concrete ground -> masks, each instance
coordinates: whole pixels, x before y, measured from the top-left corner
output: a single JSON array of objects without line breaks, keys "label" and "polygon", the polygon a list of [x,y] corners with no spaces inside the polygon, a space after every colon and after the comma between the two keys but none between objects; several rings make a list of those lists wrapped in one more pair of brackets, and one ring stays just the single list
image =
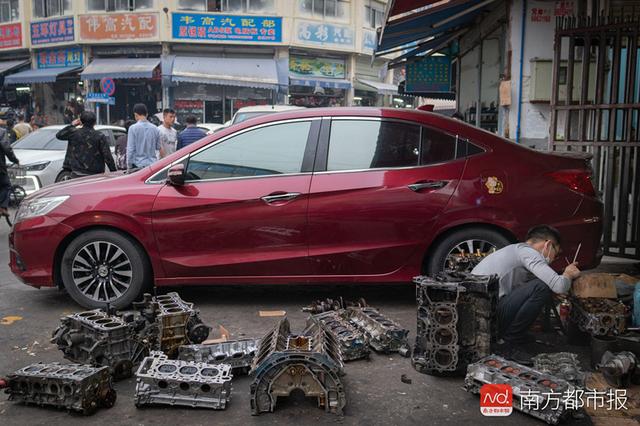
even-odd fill
[{"label": "concrete ground", "polygon": [[[285,400],[279,402],[275,412],[255,417],[250,415],[249,396],[250,377],[241,376],[234,379],[231,403],[225,411],[158,407],[138,409],[133,405],[134,379],[114,383],[119,397],[114,408],[100,411],[89,419],[61,410],[19,405],[8,401],[4,394],[0,396],[0,425],[83,424],[89,420],[92,424],[109,425],[198,424],[222,423],[235,425],[258,424],[331,424],[366,425],[415,424],[448,424],[509,425],[542,424],[533,418],[516,412],[510,416],[501,418],[484,417],[480,414],[478,397],[462,390],[463,378],[441,378],[420,374],[411,367],[410,360],[396,355],[391,356],[374,354],[369,361],[356,361],[346,364],[344,382],[348,402],[343,417],[327,414],[316,407],[314,400]],[[314,300],[340,296],[354,300],[361,297],[410,330],[410,340],[415,338],[416,319],[414,287],[408,284],[404,286],[250,286],[165,289],[179,292],[183,299],[195,303],[204,322],[215,327],[222,325],[231,332],[231,338],[260,337],[277,322],[277,318],[260,318],[258,310],[286,310],[294,330],[303,328],[306,316],[300,308]],[[48,342],[60,316],[82,310],[65,293],[55,289],[33,289],[18,282],[8,269],[7,226],[0,222],[0,319],[13,316],[21,318],[9,324],[0,324],[0,377],[31,363],[65,361],[57,348]],[[634,271],[632,263],[609,261],[599,269],[613,272]],[[412,385],[399,381],[402,373],[412,379]],[[573,423],[589,424],[588,419]]]}]

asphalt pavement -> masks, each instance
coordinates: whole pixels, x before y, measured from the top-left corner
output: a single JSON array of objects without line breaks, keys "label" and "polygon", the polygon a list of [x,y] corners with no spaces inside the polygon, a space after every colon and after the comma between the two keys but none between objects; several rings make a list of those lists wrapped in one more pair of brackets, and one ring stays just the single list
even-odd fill
[{"label": "asphalt pavement", "polygon": [[[480,415],[478,397],[463,391],[463,378],[439,378],[418,373],[411,367],[410,360],[396,355],[372,354],[370,360],[353,361],[346,364],[343,379],[347,400],[344,416],[335,416],[317,408],[315,399],[296,398],[279,401],[275,412],[251,417],[249,389],[251,378],[243,375],[234,378],[231,402],[225,411],[163,407],[135,408],[133,401],[135,379],[131,378],[114,384],[118,397],[114,408],[101,410],[89,418],[57,409],[25,406],[8,401],[6,395],[0,393],[0,425],[15,425],[90,424],[103,425],[204,424],[219,423],[233,425],[260,424],[346,424],[350,425],[441,424],[513,425],[542,424],[531,417],[515,412],[511,416],[498,419]],[[278,318],[263,318],[257,313],[261,310],[286,310],[294,331],[304,328],[306,315],[300,309],[314,300],[340,296],[354,300],[364,296],[368,303],[410,330],[410,342],[415,338],[416,320],[414,287],[409,284],[401,286],[324,285],[320,286],[224,286],[190,288],[163,288],[159,293],[177,290],[185,301],[196,303],[204,322],[214,327],[213,338],[220,324],[231,333],[231,338],[260,337],[276,324]],[[8,267],[7,226],[3,221],[0,225],[0,377],[34,362],[64,362],[62,353],[48,341],[61,316],[83,310],[62,291],[55,289],[35,289],[22,284],[13,276]],[[411,385],[400,381],[402,373],[412,380]],[[619,270],[616,265],[608,269]]]}]

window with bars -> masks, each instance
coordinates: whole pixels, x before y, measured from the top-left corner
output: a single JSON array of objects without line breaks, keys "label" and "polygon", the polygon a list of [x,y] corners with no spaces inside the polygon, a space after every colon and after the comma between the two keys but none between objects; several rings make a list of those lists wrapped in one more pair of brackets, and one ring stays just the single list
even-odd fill
[{"label": "window with bars", "polygon": [[10,22],[19,20],[19,0],[0,0],[0,22]]},{"label": "window with bars", "polygon": [[348,20],[349,16],[350,4],[348,0],[299,0],[299,9],[301,14],[304,15],[322,19],[327,18],[334,18],[338,20]]},{"label": "window with bars", "polygon": [[152,9],[154,6],[154,0],[87,0],[87,9],[90,11],[104,11],[108,12],[115,11],[130,11]]},{"label": "window with bars", "polygon": [[33,12],[35,17],[40,18],[44,18],[56,16],[62,16],[67,14],[71,12],[72,2],[71,0],[33,0]]},{"label": "window with bars", "polygon": [[384,4],[376,1],[370,1],[365,4],[365,25],[369,27],[375,28],[379,27],[383,25],[384,15]]},{"label": "window with bars", "polygon": [[275,11],[275,0],[179,0],[178,4],[178,8],[182,10],[197,11],[220,12],[243,13],[249,12],[254,13],[270,13]]}]

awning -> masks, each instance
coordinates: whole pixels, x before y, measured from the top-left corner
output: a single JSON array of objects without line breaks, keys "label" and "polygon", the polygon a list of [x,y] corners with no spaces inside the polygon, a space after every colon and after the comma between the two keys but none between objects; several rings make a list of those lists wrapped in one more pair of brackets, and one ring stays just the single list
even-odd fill
[{"label": "awning", "polygon": [[97,58],[92,61],[84,70],[81,74],[81,79],[92,80],[99,80],[105,77],[120,79],[152,78],[154,69],[160,64],[160,58]]},{"label": "awning", "polygon": [[423,8],[429,6],[434,3],[441,1],[442,0],[390,0],[387,7],[389,11],[388,16],[390,17],[411,12],[417,9]]},{"label": "awning", "polygon": [[5,79],[5,85],[41,83],[55,82],[58,76],[67,73],[79,70],[82,67],[76,66],[69,67],[51,68],[35,69],[31,69],[9,75]]},{"label": "awning", "polygon": [[391,84],[375,81],[365,79],[357,78],[358,82],[364,85],[374,89],[380,94],[387,95],[392,95],[398,93],[398,86]]},{"label": "awning", "polygon": [[323,88],[344,89],[350,89],[352,85],[349,80],[342,79],[320,78],[316,77],[312,78],[303,78],[290,76],[289,80],[291,86],[301,86],[314,87],[318,86]]},{"label": "awning", "polygon": [[176,56],[171,73],[171,82],[184,82],[258,88],[277,90],[278,86],[278,73],[275,59],[231,58]]},{"label": "awning", "polygon": [[28,64],[31,61],[27,60],[16,60],[12,61],[4,61],[0,62],[0,74],[6,73],[7,72],[15,68]]}]

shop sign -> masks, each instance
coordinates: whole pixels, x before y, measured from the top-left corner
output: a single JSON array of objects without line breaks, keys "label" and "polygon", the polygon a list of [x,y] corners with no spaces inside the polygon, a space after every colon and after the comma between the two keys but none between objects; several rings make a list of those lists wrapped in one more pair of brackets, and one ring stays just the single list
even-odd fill
[{"label": "shop sign", "polygon": [[34,22],[30,24],[31,38],[31,43],[35,45],[72,41],[74,40],[74,17],[66,17],[64,18],[56,19],[40,22]]},{"label": "shop sign", "polygon": [[282,17],[276,17],[241,16],[210,14],[172,13],[172,35],[174,39],[206,40],[217,41],[240,41],[263,42],[282,42]]},{"label": "shop sign", "polygon": [[297,21],[296,34],[296,38],[298,42],[306,44],[312,44],[323,45],[327,44],[348,47],[354,47],[354,37],[352,29],[347,26],[342,26],[304,21]]},{"label": "shop sign", "polygon": [[298,77],[311,77],[334,78],[345,79],[345,60],[324,58],[311,58],[290,56],[289,61],[289,67],[290,75]]},{"label": "shop sign", "polygon": [[365,51],[372,52],[375,50],[376,46],[376,33],[373,31],[367,30],[363,30],[363,35],[362,50]]},{"label": "shop sign", "polygon": [[175,100],[173,106],[177,113],[178,119],[179,122],[183,123],[188,115],[193,115],[201,119],[204,115],[204,101],[200,100]]},{"label": "shop sign", "polygon": [[83,66],[83,53],[81,48],[68,48],[66,49],[49,49],[36,52],[37,68],[55,68],[77,66]]},{"label": "shop sign", "polygon": [[95,103],[99,103],[111,105],[115,105],[115,97],[111,97],[105,93],[92,92],[88,92],[85,99],[86,102]]},{"label": "shop sign", "polygon": [[18,47],[22,47],[22,37],[21,24],[17,23],[13,24],[0,25],[0,49]]},{"label": "shop sign", "polygon": [[88,15],[80,16],[80,38],[83,40],[94,40],[101,41],[131,39],[139,40],[158,38],[158,18],[156,14],[138,14],[128,13],[126,14]]},{"label": "shop sign", "polygon": [[451,92],[451,61],[449,56],[430,56],[421,60],[407,64],[406,69],[405,91],[410,93],[415,92]]}]

